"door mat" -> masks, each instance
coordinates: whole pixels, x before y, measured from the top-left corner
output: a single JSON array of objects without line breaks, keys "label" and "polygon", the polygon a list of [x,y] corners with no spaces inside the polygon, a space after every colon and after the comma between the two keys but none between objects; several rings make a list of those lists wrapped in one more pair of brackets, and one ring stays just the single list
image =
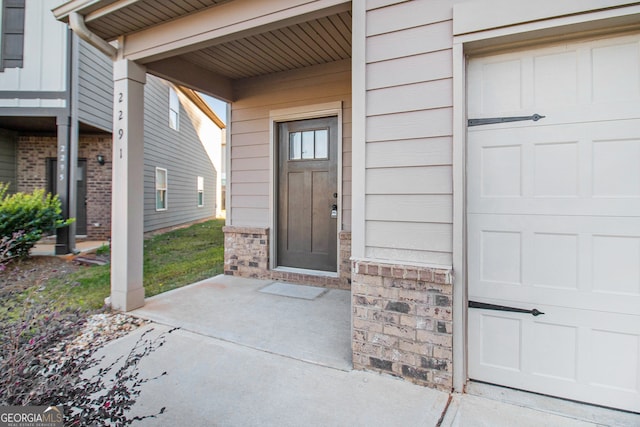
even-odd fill
[{"label": "door mat", "polygon": [[327,292],[329,289],[303,285],[297,285],[275,282],[259,290],[261,292],[276,295],[309,300],[313,300]]}]

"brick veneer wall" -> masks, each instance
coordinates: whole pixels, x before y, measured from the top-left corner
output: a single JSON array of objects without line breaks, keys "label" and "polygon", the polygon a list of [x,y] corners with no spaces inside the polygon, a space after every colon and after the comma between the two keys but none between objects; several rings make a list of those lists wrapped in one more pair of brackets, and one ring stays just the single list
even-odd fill
[{"label": "brick veneer wall", "polygon": [[450,270],[354,261],[352,279],[353,335],[352,339],[354,368],[373,370],[402,377],[412,382],[445,391],[452,391],[452,279]]},{"label": "brick veneer wall", "polygon": [[[93,240],[106,240],[111,238],[111,207],[112,185],[112,139],[111,135],[105,136],[80,137],[79,157],[87,159],[87,238]],[[97,157],[100,153],[105,159],[105,164],[101,166],[97,161]]]},{"label": "brick veneer wall", "polygon": [[224,274],[243,277],[285,281],[296,283],[343,289],[350,289],[351,279],[350,263],[351,245],[351,233],[345,231],[339,232],[340,248],[339,254],[340,266],[339,278],[321,275],[304,274],[295,272],[273,270],[269,270],[269,252],[270,248],[269,241],[270,237],[269,228],[259,227],[248,227],[226,226],[222,228],[225,235],[224,262]]},{"label": "brick veneer wall", "polygon": [[[110,238],[111,232],[111,148],[111,135],[98,135],[92,136],[80,135],[78,157],[87,159],[86,177],[87,191],[87,239],[96,240],[105,240]],[[18,141],[17,166],[18,175],[17,182],[17,192],[30,192],[34,189],[47,188],[47,179],[46,168],[47,158],[55,158],[57,151],[57,138],[53,136],[19,136]],[[105,157],[105,165],[99,165],[96,160],[99,153]]]},{"label": "brick veneer wall", "polygon": [[46,158],[56,158],[57,139],[55,137],[37,136],[21,136],[18,138],[17,159],[17,191],[28,193],[36,189],[46,189],[47,185],[46,166]]}]

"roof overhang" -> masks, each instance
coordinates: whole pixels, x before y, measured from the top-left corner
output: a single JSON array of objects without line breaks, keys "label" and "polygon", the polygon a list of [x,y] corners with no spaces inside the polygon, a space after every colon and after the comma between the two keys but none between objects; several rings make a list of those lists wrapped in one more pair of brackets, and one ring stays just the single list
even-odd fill
[{"label": "roof overhang", "polygon": [[233,99],[232,82],[236,80],[348,59],[351,57],[351,1],[339,0],[177,0],[170,2],[159,2],[151,0],[72,0],[52,10],[57,19],[68,23],[71,17],[81,17],[81,23],[90,35],[94,35],[104,41],[118,40],[118,57],[132,60],[147,66],[149,72],[184,86],[205,92],[229,101]]}]

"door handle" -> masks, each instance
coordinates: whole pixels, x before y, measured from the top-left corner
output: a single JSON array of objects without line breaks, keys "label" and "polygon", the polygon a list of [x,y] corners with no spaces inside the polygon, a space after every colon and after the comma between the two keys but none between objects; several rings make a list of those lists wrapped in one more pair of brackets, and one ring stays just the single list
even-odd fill
[{"label": "door handle", "polygon": [[338,208],[336,204],[333,204],[331,208],[331,219],[337,219],[338,215]]}]

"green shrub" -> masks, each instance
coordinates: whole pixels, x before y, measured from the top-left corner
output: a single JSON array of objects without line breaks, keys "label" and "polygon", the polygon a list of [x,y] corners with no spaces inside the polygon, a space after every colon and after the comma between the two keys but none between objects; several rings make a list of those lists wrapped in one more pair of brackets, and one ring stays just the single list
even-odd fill
[{"label": "green shrub", "polygon": [[[44,233],[69,225],[74,219],[64,220],[61,214],[61,204],[57,195],[45,194],[44,190],[34,190],[31,194],[23,193],[8,194],[8,184],[0,183],[0,238],[13,239],[12,245],[6,254],[10,257],[27,257],[31,249],[42,237]],[[16,239],[16,233],[20,233]]]}]

